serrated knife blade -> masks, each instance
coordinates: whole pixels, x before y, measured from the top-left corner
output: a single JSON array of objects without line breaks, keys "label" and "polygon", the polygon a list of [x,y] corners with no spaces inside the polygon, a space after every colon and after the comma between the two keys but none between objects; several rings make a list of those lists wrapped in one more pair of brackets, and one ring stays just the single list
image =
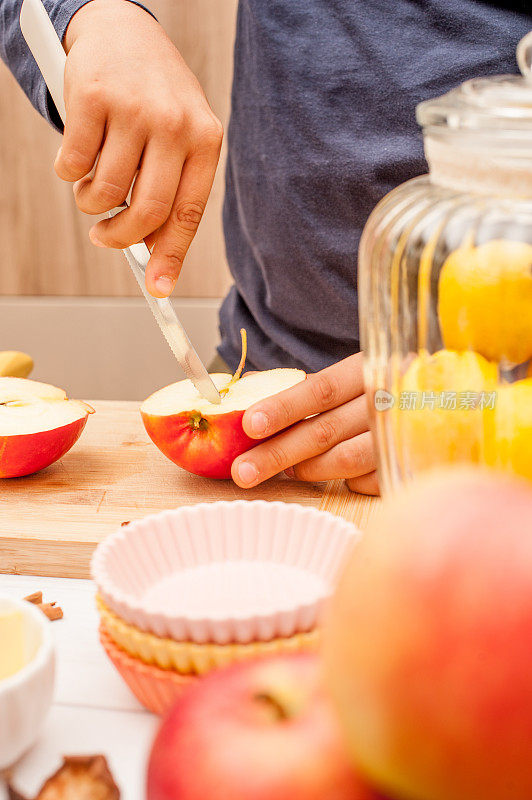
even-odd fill
[{"label": "serrated knife blade", "polygon": [[[122,250],[130,267],[159,326],[180,366],[202,396],[213,403],[219,404],[222,400],[219,393],[181,324],[169,299],[158,299],[151,296],[145,287],[145,272],[150,256],[149,250],[144,241]],[[23,35],[37,63],[63,122],[65,121],[64,92],[64,74],[66,55],[46,10],[41,0],[23,0],[20,15],[20,24]],[[109,212],[110,219],[123,210],[123,206]]]},{"label": "serrated knife blade", "polygon": [[[151,310],[174,355],[185,373],[200,393],[204,397],[212,403],[219,404],[221,400],[219,393],[178,318],[169,299],[159,299],[152,297],[146,289],[145,280],[145,272],[150,256],[149,250],[145,243],[141,242],[123,250],[125,256]],[[115,209],[109,213],[109,218],[114,216],[122,209]]]}]

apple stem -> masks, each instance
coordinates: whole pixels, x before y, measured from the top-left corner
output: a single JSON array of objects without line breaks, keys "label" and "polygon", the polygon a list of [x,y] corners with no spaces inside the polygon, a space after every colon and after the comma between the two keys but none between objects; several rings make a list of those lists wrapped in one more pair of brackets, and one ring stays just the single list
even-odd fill
[{"label": "apple stem", "polygon": [[236,371],[228,384],[220,393],[223,396],[225,396],[232,385],[233,385],[239,380],[245,365],[247,354],[247,332],[243,327],[240,331],[242,343],[242,347],[241,358],[238,366]]},{"label": "apple stem", "polygon": [[257,693],[254,697],[255,701],[264,704],[272,713],[273,719],[280,721],[288,720],[290,716],[287,709],[285,707],[277,698],[270,694],[266,693]]}]

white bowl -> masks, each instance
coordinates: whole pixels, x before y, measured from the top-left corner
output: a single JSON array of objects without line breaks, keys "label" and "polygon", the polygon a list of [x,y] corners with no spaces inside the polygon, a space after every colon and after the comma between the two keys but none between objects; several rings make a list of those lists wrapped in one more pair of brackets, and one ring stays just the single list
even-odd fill
[{"label": "white bowl", "polygon": [[224,644],[235,642],[267,641],[313,630],[318,622],[323,602],[332,592],[340,566],[356,540],[358,532],[353,525],[328,513],[295,504],[259,501],[222,502],[185,507],[151,516],[135,522],[111,535],[97,549],[92,560],[92,573],[104,602],[122,619],[142,630],[179,641]]},{"label": "white bowl", "polygon": [[[8,678],[0,681],[0,770],[10,766],[34,743],[51,704],[54,684],[54,650],[50,623],[41,610],[26,601],[0,595],[0,613],[9,610],[19,610],[23,613],[24,638],[28,661],[20,670]],[[0,647],[6,647],[6,642],[0,642]]]}]

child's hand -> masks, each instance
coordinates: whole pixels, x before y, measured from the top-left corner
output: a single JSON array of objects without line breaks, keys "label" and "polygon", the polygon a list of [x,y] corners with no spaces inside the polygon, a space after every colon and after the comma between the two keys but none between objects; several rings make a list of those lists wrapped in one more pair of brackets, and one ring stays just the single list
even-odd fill
[{"label": "child's hand", "polygon": [[[123,203],[138,170],[130,207],[111,220],[101,220],[90,230],[91,241],[102,246],[121,248],[147,238],[153,252],[146,275],[146,283],[150,293],[160,297],[170,294],[179,275],[185,255],[196,231],[209,195],[218,161],[222,138],[222,126],[210,108],[201,87],[162,28],[144,9],[124,0],[93,0],[74,14],[63,41],[68,55],[65,76],[65,100],[67,116],[63,142],[55,163],[56,172],[63,180],[74,182],[74,192],[78,208],[89,214],[101,214]],[[93,179],[88,177],[99,153],[99,159]]]},{"label": "child's hand", "polygon": [[284,470],[299,480],[318,481],[344,478],[351,490],[367,494],[379,494],[372,438],[369,428],[367,401],[364,391],[362,371],[362,354],[358,353],[308,378],[296,386],[254,405],[245,412],[243,419],[244,430],[251,438],[273,437],[237,458],[232,467],[232,476],[236,483],[245,488],[254,486]]}]

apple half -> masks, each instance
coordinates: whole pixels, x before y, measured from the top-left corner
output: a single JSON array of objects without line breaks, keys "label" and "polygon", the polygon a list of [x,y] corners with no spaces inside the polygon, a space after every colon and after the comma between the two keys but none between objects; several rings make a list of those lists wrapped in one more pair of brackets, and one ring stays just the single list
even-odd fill
[{"label": "apple half", "polygon": [[212,374],[211,378],[222,396],[221,404],[213,404],[203,398],[189,379],[169,385],[150,396],[141,406],[141,414],[147,433],[161,452],[177,465],[192,473],[205,477],[227,479],[231,477],[231,465],[236,457],[258,444],[261,440],[248,438],[242,427],[242,420],[245,410],[259,401],[292,387],[306,378],[305,372],[297,369],[275,369],[267,371],[251,373],[238,380],[238,373],[232,377],[227,374]]},{"label": "apple half", "polygon": [[63,390],[51,385],[17,377],[0,377],[0,478],[20,477],[34,473],[48,466],[63,456],[76,443],[84,428],[89,414],[94,410],[82,401],[69,400]]}]

